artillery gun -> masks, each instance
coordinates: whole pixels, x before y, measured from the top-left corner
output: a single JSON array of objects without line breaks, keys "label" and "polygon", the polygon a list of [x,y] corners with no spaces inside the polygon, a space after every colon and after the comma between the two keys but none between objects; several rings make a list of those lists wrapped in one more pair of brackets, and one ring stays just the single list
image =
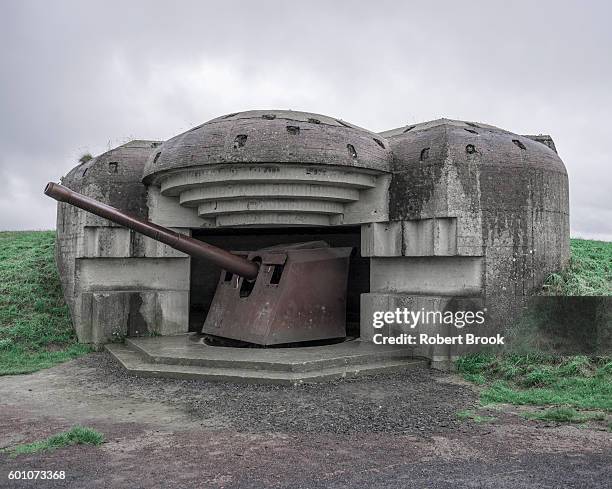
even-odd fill
[{"label": "artillery gun", "polygon": [[142,234],[187,254],[209,260],[222,268],[216,291],[201,332],[205,335],[263,346],[280,345],[343,338],[346,334],[346,296],[349,261],[352,247],[335,248],[322,241],[274,246],[250,252],[230,252],[142,219],[136,218],[113,207],[54,183],[48,183],[43,193],[58,201],[72,205]]}]

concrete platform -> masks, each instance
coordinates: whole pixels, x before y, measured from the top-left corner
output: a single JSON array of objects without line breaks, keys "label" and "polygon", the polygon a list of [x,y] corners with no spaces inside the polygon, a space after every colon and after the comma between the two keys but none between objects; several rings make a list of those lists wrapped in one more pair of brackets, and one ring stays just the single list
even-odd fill
[{"label": "concrete platform", "polygon": [[209,381],[291,384],[326,381],[382,372],[392,372],[408,368],[428,366],[428,360],[410,356],[410,351],[401,347],[375,345],[357,340],[330,345],[293,348],[238,348],[211,346],[191,340],[190,335],[126,339],[125,344],[109,344],[105,347],[117,361],[128,371],[139,376],[208,380]]}]

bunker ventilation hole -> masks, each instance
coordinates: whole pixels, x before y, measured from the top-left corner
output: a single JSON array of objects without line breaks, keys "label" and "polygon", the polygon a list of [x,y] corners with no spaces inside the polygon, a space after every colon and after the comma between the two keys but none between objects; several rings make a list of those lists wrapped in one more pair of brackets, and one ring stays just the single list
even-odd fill
[{"label": "bunker ventilation hole", "polygon": [[274,267],[271,278],[270,279],[270,284],[271,284],[275,285],[280,283],[281,277],[284,269],[284,265],[274,265]]},{"label": "bunker ventilation hole", "polygon": [[161,145],[163,143],[159,142],[152,142],[151,144],[151,148],[155,148]]},{"label": "bunker ventilation hole", "polygon": [[354,146],[351,144],[347,144],[347,149],[349,154],[353,159],[357,159],[357,153]]},{"label": "bunker ventilation hole", "polygon": [[230,282],[232,280],[233,274],[233,273],[226,271],[224,275],[224,281],[226,282]]},{"label": "bunker ventilation hole", "polygon": [[157,163],[158,160],[161,154],[161,152],[157,152],[154,158],[153,162],[154,164]]},{"label": "bunker ventilation hole", "polygon": [[513,139],[512,142],[518,147],[523,150],[526,150],[526,148],[524,144],[519,140],[515,139]]},{"label": "bunker ventilation hole", "polygon": [[347,123],[341,120],[337,119],[336,118],[336,122],[343,126],[347,128],[352,128],[352,126],[351,126]]},{"label": "bunker ventilation hole", "polygon": [[112,173],[118,173],[118,162],[109,162],[108,166],[109,168],[109,172]]},{"label": "bunker ventilation hole", "polygon": [[[243,278],[242,283],[240,288],[239,295],[241,298],[245,298],[249,296],[253,290],[256,284],[257,278],[250,280]],[[262,258],[257,256],[251,260],[261,266]]]},{"label": "bunker ventilation hole", "polygon": [[235,137],[234,142],[234,149],[242,148],[245,144],[247,140],[248,136],[243,134],[240,134]]},{"label": "bunker ventilation hole", "polygon": [[291,125],[286,127],[288,133],[294,135],[299,135],[300,131],[300,130],[299,126],[293,126]]},{"label": "bunker ventilation hole", "polygon": [[474,130],[470,129],[464,128],[464,130],[470,133],[474,134],[478,134],[478,132]]},{"label": "bunker ventilation hole", "polygon": [[373,139],[381,148],[385,149],[385,147],[382,141],[376,138],[373,138]]},{"label": "bunker ventilation hole", "polygon": [[411,126],[410,126],[403,130],[403,133],[406,133],[414,129],[416,127],[413,125]]},{"label": "bunker ventilation hole", "polygon": [[428,147],[422,150],[420,154],[420,161],[423,161],[429,158],[429,154],[430,148]]},{"label": "bunker ventilation hole", "polygon": [[467,125],[471,127],[478,128],[479,128],[479,126],[475,124],[470,122],[466,122]]},{"label": "bunker ventilation hole", "polygon": [[469,143],[466,147],[466,153],[468,154],[472,154],[476,152],[476,149],[474,145],[470,144]]},{"label": "bunker ventilation hole", "polygon": [[313,118],[309,118],[308,121],[309,123],[316,124],[320,124],[320,120]]},{"label": "bunker ventilation hole", "polygon": [[276,115],[272,114],[266,114],[262,115],[262,118],[266,120],[272,120],[276,119]]}]

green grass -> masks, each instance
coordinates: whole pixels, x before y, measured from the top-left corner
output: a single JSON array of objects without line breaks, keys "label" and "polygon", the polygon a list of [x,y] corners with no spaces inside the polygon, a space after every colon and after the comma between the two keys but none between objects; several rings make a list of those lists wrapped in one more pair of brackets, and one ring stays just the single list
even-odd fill
[{"label": "green grass", "polygon": [[[527,418],[563,422],[577,423],[605,419],[606,413],[612,413],[612,357],[563,356],[540,353],[520,354],[507,352],[500,354],[481,353],[464,356],[456,362],[457,369],[466,380],[482,386],[480,398],[482,404],[500,403],[529,406],[553,406],[544,412],[524,414]],[[612,295],[612,243],[572,239],[570,265],[564,272],[550,276],[545,285],[545,293],[551,295]]]},{"label": "green grass", "polygon": [[578,239],[571,239],[570,246],[571,255],[569,267],[562,272],[549,276],[545,283],[543,292],[547,295],[570,295],[575,296],[598,295],[608,296],[612,295],[612,242],[607,242]]},{"label": "green grass", "polygon": [[606,416],[602,413],[582,413],[573,408],[563,406],[549,409],[542,412],[532,413],[525,413],[524,416],[529,419],[558,422],[559,423],[584,423],[588,421],[603,421]]},{"label": "green grass", "polygon": [[516,405],[554,406],[568,408],[612,412],[612,357],[595,357],[577,356],[565,357],[542,354],[506,354],[496,355],[484,353],[479,353],[461,357],[456,364],[458,371],[469,381],[476,379],[484,386],[481,392],[481,402],[485,404],[496,403],[506,403]]},{"label": "green grass", "polygon": [[72,325],[68,308],[64,302],[54,258],[55,231],[45,231],[43,232],[0,232],[0,375],[29,373],[61,363],[89,352],[91,347],[77,343]]},{"label": "green grass", "polygon": [[19,455],[32,454],[44,451],[52,451],[63,447],[80,444],[99,445],[104,442],[104,435],[101,433],[91,428],[80,426],[74,426],[68,431],[57,434],[42,440],[5,449],[4,451],[15,457]]},{"label": "green grass", "polygon": [[464,420],[471,420],[477,423],[482,423],[491,422],[496,420],[496,418],[491,416],[482,416],[475,413],[471,410],[463,410],[465,411],[460,411],[456,413],[458,418]]}]

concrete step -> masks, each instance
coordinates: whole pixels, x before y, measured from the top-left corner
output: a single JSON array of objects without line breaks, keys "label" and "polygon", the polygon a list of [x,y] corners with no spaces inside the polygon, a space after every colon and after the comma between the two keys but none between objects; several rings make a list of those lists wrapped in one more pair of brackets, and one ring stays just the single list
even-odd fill
[{"label": "concrete step", "polygon": [[353,365],[348,364],[303,372],[240,368],[244,366],[207,367],[195,365],[186,365],[155,363],[148,362],[143,356],[128,345],[120,344],[110,344],[105,347],[115,359],[129,372],[135,375],[146,377],[160,377],[180,379],[194,379],[210,381],[227,382],[279,384],[292,385],[306,383],[321,382],[344,378],[351,378],[363,375],[386,372],[395,372],[410,368],[427,367],[428,363],[426,359],[404,358],[392,358]]},{"label": "concrete step", "polygon": [[191,341],[188,334],[167,337],[141,338],[128,338],[125,343],[129,348],[139,353],[146,362],[172,365],[197,366],[212,368],[236,368],[250,370],[276,371],[302,373],[351,365],[356,366],[393,360],[412,359],[410,350],[403,347],[378,346],[358,341],[348,341],[344,343],[312,347],[279,348],[257,349],[217,347]]}]

